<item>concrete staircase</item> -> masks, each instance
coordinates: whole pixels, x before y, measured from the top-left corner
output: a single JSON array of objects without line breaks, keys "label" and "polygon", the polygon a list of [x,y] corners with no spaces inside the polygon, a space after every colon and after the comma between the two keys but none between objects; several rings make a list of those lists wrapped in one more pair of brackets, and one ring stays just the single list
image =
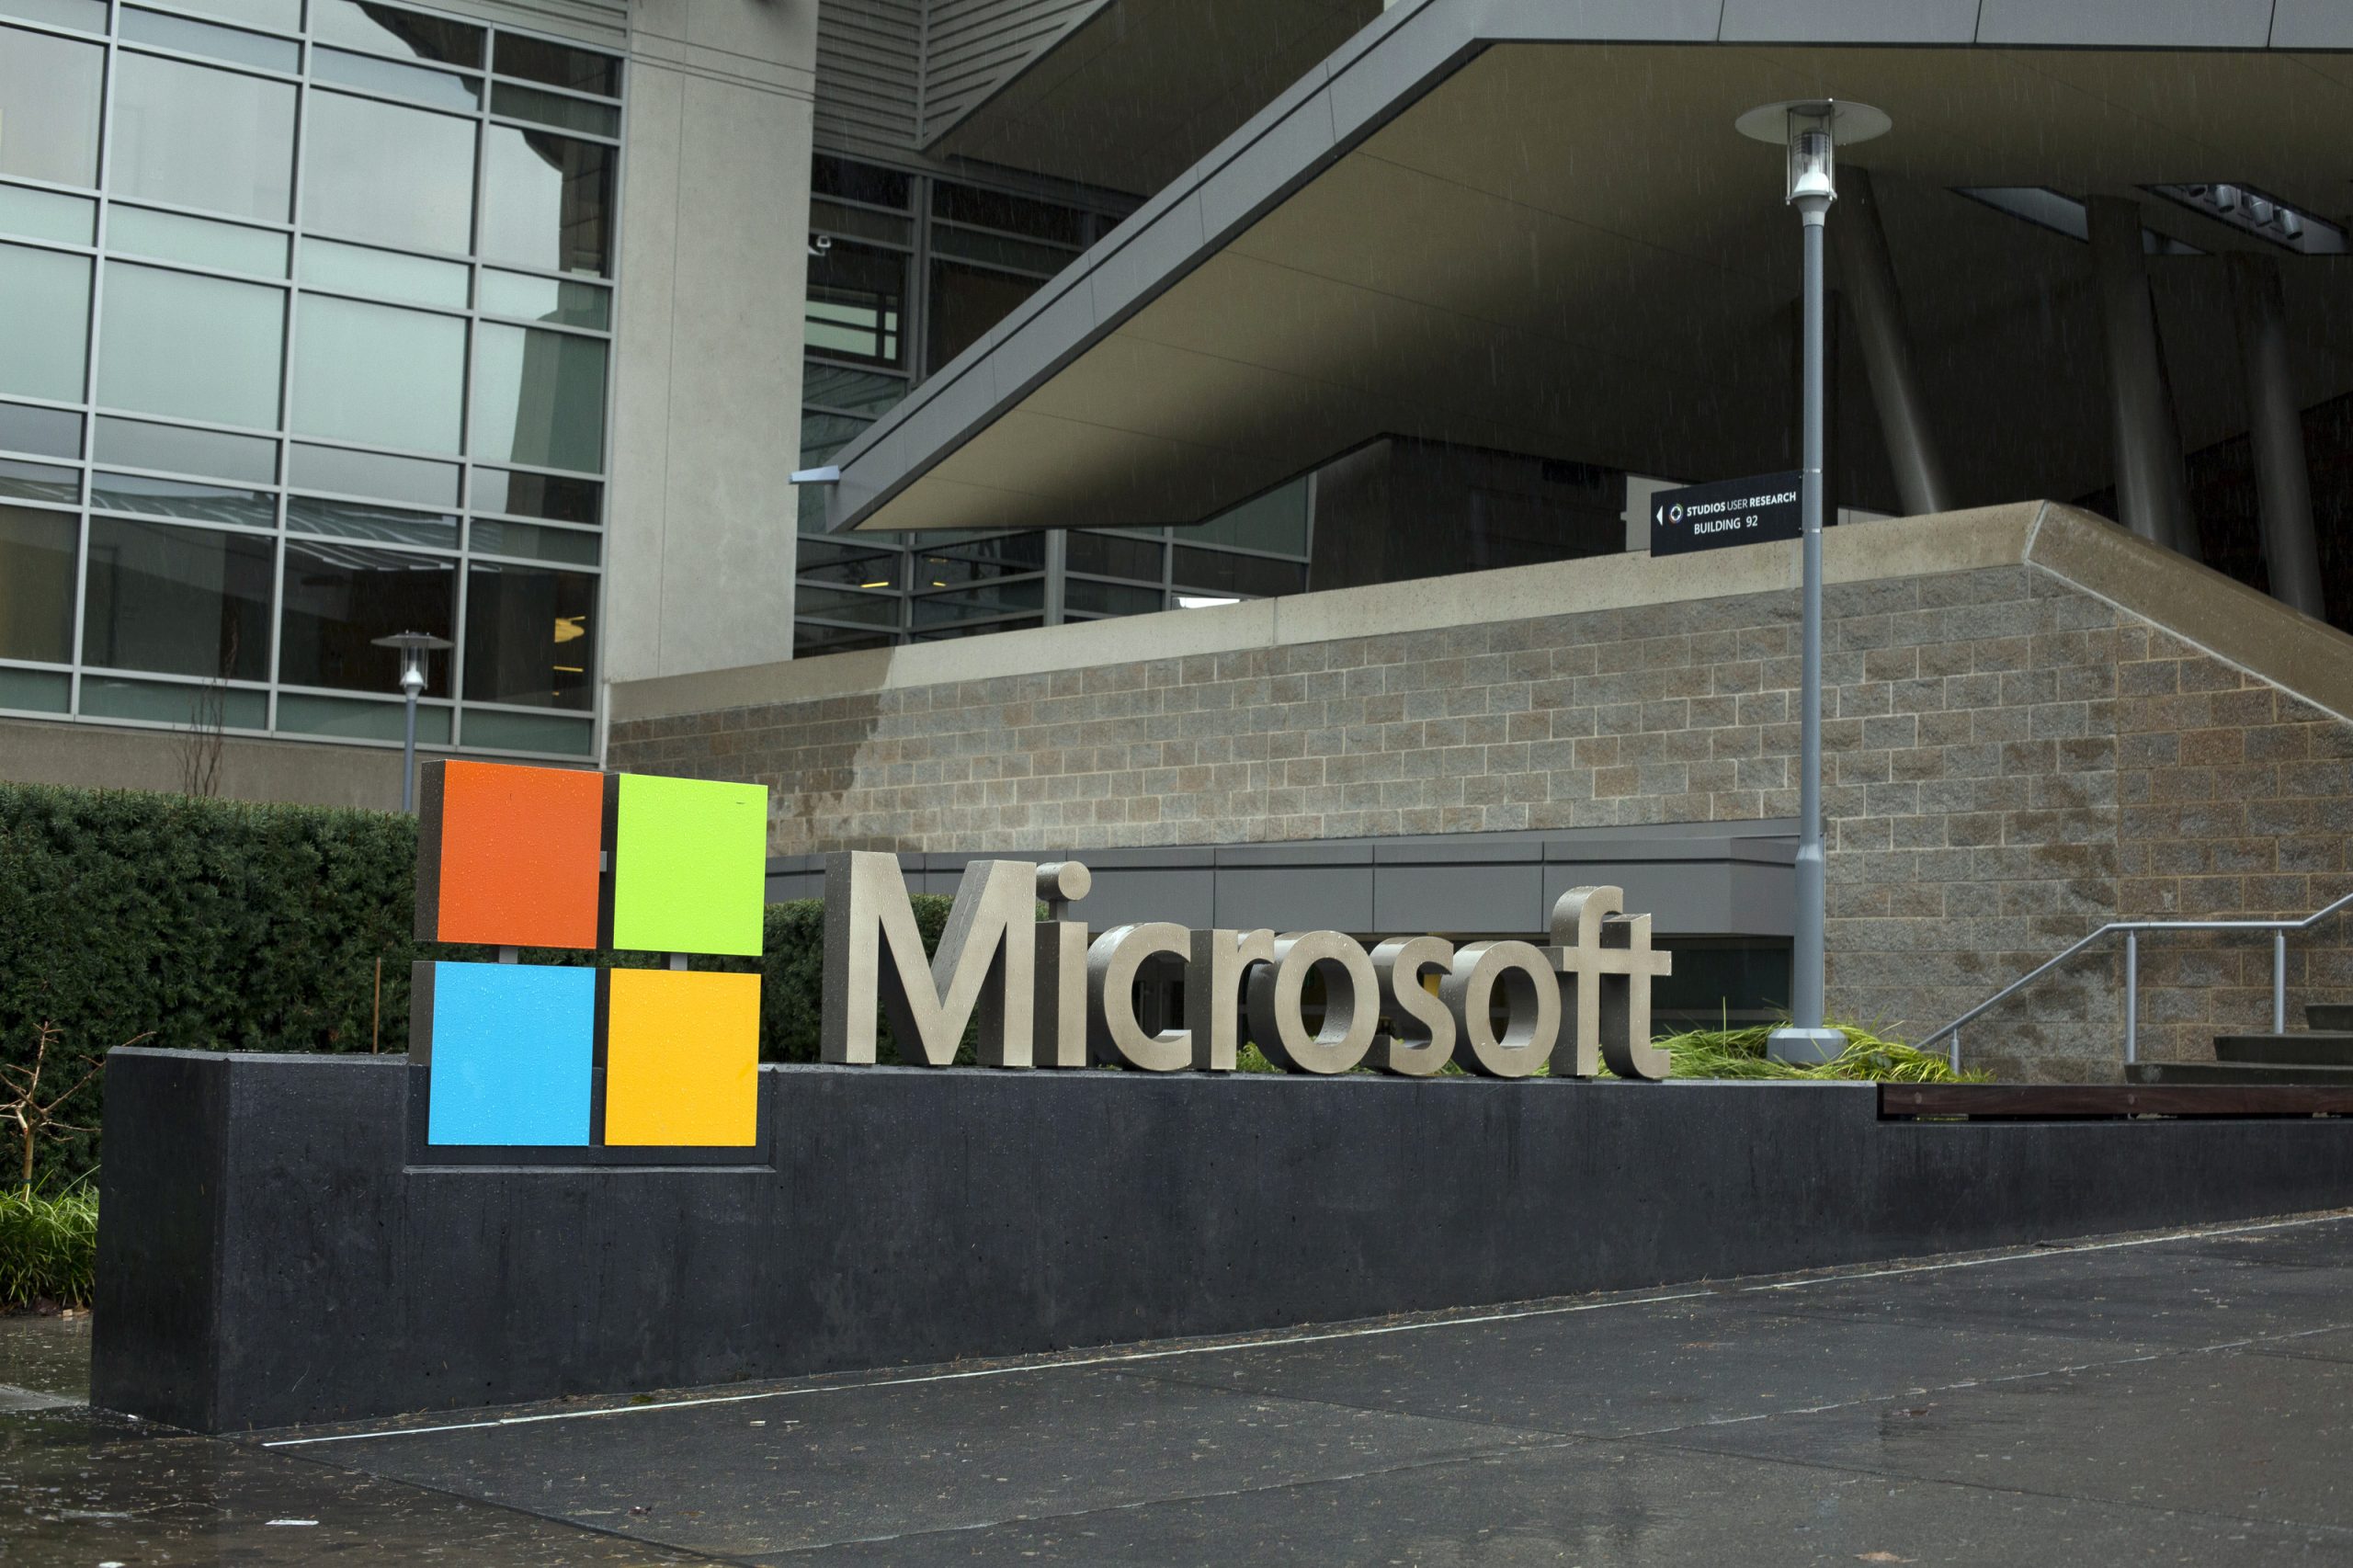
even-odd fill
[{"label": "concrete staircase", "polygon": [[2310,1005],[2306,1009],[2308,1030],[2279,1033],[2218,1035],[2214,1042],[2215,1061],[2209,1062],[2143,1062],[2126,1067],[2127,1082],[2141,1085],[2232,1085],[2290,1084],[2353,1085],[2353,1005]]}]

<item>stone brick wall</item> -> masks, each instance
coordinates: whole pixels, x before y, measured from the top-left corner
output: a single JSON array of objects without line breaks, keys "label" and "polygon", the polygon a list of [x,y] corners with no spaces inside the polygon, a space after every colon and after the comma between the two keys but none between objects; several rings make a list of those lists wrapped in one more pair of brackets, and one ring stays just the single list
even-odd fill
[{"label": "stone brick wall", "polygon": [[[1032,850],[1755,819],[1795,814],[1796,596],[1773,592],[983,679],[615,723],[612,766],[767,782],[776,791],[771,848],[781,855],[846,847]],[[1833,585],[1827,593],[1824,748],[1833,1011],[1904,1035],[1924,1034],[2109,918],[2301,915],[2353,887],[2353,727],[2035,565],[2022,563]],[[1968,1032],[1967,1056],[2011,1078],[2114,1079],[2120,1060],[2119,956],[2088,957]],[[2143,960],[2144,1058],[2204,1058],[2215,1028],[2261,1028],[2268,1019],[2268,947],[2257,939],[2149,937]],[[2290,1000],[2353,1000],[2351,919],[2293,950]]]}]

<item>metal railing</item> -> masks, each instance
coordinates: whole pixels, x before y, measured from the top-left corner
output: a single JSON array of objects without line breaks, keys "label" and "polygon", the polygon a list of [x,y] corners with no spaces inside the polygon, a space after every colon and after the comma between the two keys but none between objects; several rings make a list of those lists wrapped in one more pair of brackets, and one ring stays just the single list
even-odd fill
[{"label": "metal railing", "polygon": [[2272,933],[2272,1033],[2286,1031],[2286,938],[2290,932],[2310,929],[2332,915],[2353,906],[2353,893],[2349,893],[2299,920],[2177,921],[2122,921],[2105,924],[1918,1042],[1921,1049],[1929,1049],[1938,1040],[1950,1037],[1949,1062],[1956,1072],[1961,1065],[1961,1028],[2057,967],[2114,933],[2125,935],[2125,1024],[2124,1062],[2128,1066],[2137,1062],[2139,938],[2143,932],[2175,931],[2268,931]]}]

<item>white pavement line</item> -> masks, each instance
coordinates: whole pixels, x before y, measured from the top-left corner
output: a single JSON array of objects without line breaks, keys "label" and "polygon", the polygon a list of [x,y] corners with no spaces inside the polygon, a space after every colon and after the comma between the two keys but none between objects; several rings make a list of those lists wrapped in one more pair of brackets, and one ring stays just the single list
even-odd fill
[{"label": "white pavement line", "polygon": [[[261,1445],[270,1449],[313,1446],[742,1403],[825,1393],[922,1385],[1014,1375],[1117,1365],[1526,1320],[1631,1306],[1643,1306],[1722,1295],[1722,1291],[1703,1290],[1255,1339],[896,1378],[498,1417],[489,1419],[271,1440]],[[2029,1248],[1982,1257],[1870,1271],[1842,1273],[1743,1287],[1744,1291],[1766,1291],[1986,1265],[2344,1221],[2347,1214],[2332,1213],[2282,1221],[2171,1232],[2120,1241]]]},{"label": "white pavement line", "polygon": [[2102,1242],[2035,1246],[1990,1256],[1871,1270],[1847,1271],[1745,1286],[1740,1289],[1749,1292],[1789,1290],[1852,1281],[1974,1267],[2030,1258],[2052,1257],[2324,1223],[2341,1222],[2349,1217],[2341,1211],[2281,1221],[2193,1229]]},{"label": "white pavement line", "polygon": [[1723,1417],[1622,1434],[1589,1435],[1597,1441],[1631,1441],[1677,1436],[1795,1415],[1822,1413],[1883,1404],[1894,1400],[1929,1397],[2009,1383],[2048,1379],[2237,1348],[2260,1342],[2248,1340],[2159,1351],[1978,1379],[1969,1379],[1941,1385],[1924,1385],[1890,1392],[1868,1393],[1823,1404]]},{"label": "white pavement line", "polygon": [[265,1448],[294,1447],[468,1430],[754,1402],[823,1393],[908,1386],[1113,1365],[1488,1324],[1712,1297],[1715,1290],[1688,1291],[1435,1320],[1043,1362],[1028,1362],[998,1367],[897,1378],[540,1414],[420,1426],[391,1428],[265,1442]]}]

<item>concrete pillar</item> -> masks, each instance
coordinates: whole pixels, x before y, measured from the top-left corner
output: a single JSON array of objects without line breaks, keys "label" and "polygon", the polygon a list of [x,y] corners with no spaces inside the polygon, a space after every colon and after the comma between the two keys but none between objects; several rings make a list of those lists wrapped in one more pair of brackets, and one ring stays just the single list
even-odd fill
[{"label": "concrete pillar", "polygon": [[797,499],[787,479],[797,463],[817,0],[637,0],[630,6],[630,73],[623,182],[611,492],[604,592],[604,672],[608,682],[689,673],[790,658]]},{"label": "concrete pillar", "polygon": [[2318,619],[2325,614],[2301,413],[2292,382],[2282,285],[2276,259],[2266,256],[2239,252],[2228,257],[2249,415],[2253,457],[2260,500],[2264,551],[2271,594],[2281,602]]},{"label": "concrete pillar", "polygon": [[2130,199],[2093,196],[2087,201],[2088,233],[2096,290],[2106,337],[2112,417],[2112,446],[2120,521],[2134,533],[2197,559],[2200,552],[2188,503],[2180,437],[2166,389],[2154,307],[2147,285],[2140,208]]},{"label": "concrete pillar", "polygon": [[1904,515],[1916,516],[1952,510],[1953,501],[1929,429],[1880,210],[1869,171],[1851,167],[1840,171],[1841,202],[1836,223],[1830,225],[1846,294],[1852,307],[1875,404]]},{"label": "concrete pillar", "polygon": [[1067,558],[1068,530],[1052,528],[1044,531],[1043,625],[1051,626],[1064,625],[1066,619]]}]

